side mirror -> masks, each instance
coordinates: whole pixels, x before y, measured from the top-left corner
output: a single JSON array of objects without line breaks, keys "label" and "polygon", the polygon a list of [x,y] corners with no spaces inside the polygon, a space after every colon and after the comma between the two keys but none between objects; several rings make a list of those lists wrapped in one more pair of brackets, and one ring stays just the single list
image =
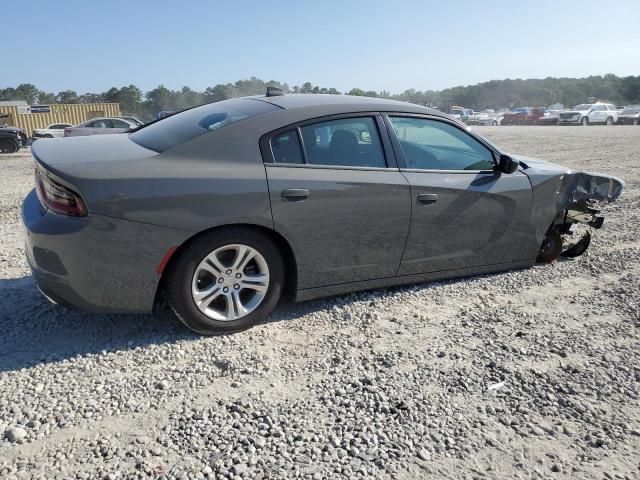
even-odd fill
[{"label": "side mirror", "polygon": [[515,172],[519,166],[519,162],[507,155],[503,154],[500,156],[497,168],[500,172],[507,174],[511,174]]}]

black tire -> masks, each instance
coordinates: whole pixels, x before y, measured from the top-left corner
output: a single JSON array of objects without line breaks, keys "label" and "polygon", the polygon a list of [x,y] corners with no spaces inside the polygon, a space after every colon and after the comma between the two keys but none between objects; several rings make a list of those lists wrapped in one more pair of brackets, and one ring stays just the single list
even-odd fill
[{"label": "black tire", "polygon": [[13,153],[17,152],[19,148],[17,143],[14,141],[10,139],[0,139],[0,153]]},{"label": "black tire", "polygon": [[[205,234],[197,238],[177,253],[166,278],[166,293],[168,302],[177,317],[189,328],[200,334],[209,335],[244,330],[262,321],[277,305],[284,287],[285,274],[283,260],[278,248],[268,236],[251,229],[233,227]],[[234,244],[248,245],[258,251],[265,258],[269,271],[269,283],[266,294],[259,305],[252,311],[243,317],[233,320],[216,320],[208,317],[197,308],[191,292],[192,280],[197,267],[208,254],[219,248]]]},{"label": "black tire", "polygon": [[581,120],[581,125],[583,126],[587,126],[589,125],[589,121],[588,117],[584,116]]},{"label": "black tire", "polygon": [[633,125],[636,126],[639,124],[639,121],[636,117],[633,121]]},{"label": "black tire", "polygon": [[613,125],[613,119],[612,117],[608,117],[606,120],[605,125],[609,126]]},{"label": "black tire", "polygon": [[54,138],[53,135],[49,134],[47,134],[43,136],[45,137],[43,138]]},{"label": "black tire", "polygon": [[498,124],[496,120],[495,120],[491,122],[492,127],[493,126],[497,126]]},{"label": "black tire", "polygon": [[546,233],[544,238],[538,255],[536,261],[539,263],[549,264],[556,260],[560,255],[562,251],[562,238],[560,233],[555,230],[551,230]]}]

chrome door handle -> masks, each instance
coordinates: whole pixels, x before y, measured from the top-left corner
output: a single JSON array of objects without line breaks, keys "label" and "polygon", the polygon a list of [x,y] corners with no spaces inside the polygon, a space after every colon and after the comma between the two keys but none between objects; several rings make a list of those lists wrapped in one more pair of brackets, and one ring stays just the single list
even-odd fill
[{"label": "chrome door handle", "polygon": [[282,191],[282,196],[285,200],[294,201],[301,201],[309,197],[310,193],[308,189],[297,189],[286,189]]},{"label": "chrome door handle", "polygon": [[424,205],[428,205],[436,203],[438,199],[438,195],[436,194],[419,194],[417,197],[418,204],[419,203]]}]

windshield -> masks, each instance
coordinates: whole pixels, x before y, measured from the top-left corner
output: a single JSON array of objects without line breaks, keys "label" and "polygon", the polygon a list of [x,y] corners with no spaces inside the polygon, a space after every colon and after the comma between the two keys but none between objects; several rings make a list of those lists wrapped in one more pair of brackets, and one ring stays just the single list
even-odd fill
[{"label": "windshield", "polygon": [[574,110],[581,111],[589,110],[592,106],[591,104],[581,104],[574,107]]},{"label": "windshield", "polygon": [[130,134],[130,139],[141,146],[158,152],[162,152],[200,136],[228,125],[250,117],[280,109],[275,105],[255,99],[245,98],[237,98],[204,105],[183,111],[167,117],[143,127]]}]

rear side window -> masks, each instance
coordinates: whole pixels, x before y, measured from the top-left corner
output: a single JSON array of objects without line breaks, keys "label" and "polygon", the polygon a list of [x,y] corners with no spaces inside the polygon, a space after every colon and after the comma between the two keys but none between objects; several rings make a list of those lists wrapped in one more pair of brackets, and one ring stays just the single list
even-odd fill
[{"label": "rear side window", "polygon": [[273,153],[274,159],[276,163],[303,164],[304,160],[297,132],[296,130],[291,130],[274,136],[271,140],[271,148]]},{"label": "rear side window", "polygon": [[360,117],[334,120],[305,126],[300,128],[308,164],[366,167],[377,167],[382,168],[386,167],[385,157],[377,127],[372,117]]},{"label": "rear side window", "polygon": [[143,127],[131,134],[129,138],[136,143],[144,147],[158,152],[162,152],[200,136],[228,125],[254,116],[281,109],[270,103],[252,99],[241,98],[222,101],[201,106],[180,112]]},{"label": "rear side window", "polygon": [[270,141],[271,149],[275,163],[290,164],[306,164],[329,166],[364,167],[371,167],[382,168],[386,167],[386,161],[378,130],[374,118],[370,117],[358,117],[338,119],[304,126],[298,129],[293,129],[273,136]]}]

